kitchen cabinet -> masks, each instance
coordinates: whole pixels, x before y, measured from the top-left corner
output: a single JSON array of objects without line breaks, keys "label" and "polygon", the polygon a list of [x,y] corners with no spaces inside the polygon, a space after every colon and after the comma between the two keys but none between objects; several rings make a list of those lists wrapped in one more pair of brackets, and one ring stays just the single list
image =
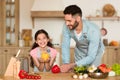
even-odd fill
[{"label": "kitchen cabinet", "polygon": [[11,58],[12,57],[16,55],[18,49],[17,48],[13,48],[9,47],[11,48],[7,47],[0,47],[0,68],[1,72],[0,75],[4,75],[5,71],[6,71],[7,65],[8,65]]},{"label": "kitchen cabinet", "polygon": [[[74,48],[72,46],[70,49],[70,62],[74,62]],[[62,61],[62,55],[61,48],[58,49],[58,50],[60,53],[60,65],[63,64]]]},{"label": "kitchen cabinet", "polygon": [[18,40],[19,26],[19,0],[0,0],[0,5],[1,3],[0,8],[0,16],[1,14],[0,18],[1,22],[0,20],[0,31],[1,29],[0,33],[0,37],[3,37],[1,38],[0,39],[0,46],[18,46]]},{"label": "kitchen cabinet", "polygon": [[2,0],[0,0],[0,47],[2,44],[2,38],[1,40],[2,36],[2,29],[3,31],[2,26]]},{"label": "kitchen cabinet", "polygon": [[116,63],[119,63],[120,65],[120,59],[119,61],[120,55],[120,47],[116,47],[110,46],[108,47],[106,47],[105,52],[103,56],[102,63],[104,63],[110,66]]},{"label": "kitchen cabinet", "polygon": [[10,48],[7,47],[3,48],[3,54],[5,54],[6,58],[6,66],[7,66],[11,58],[11,57],[15,57],[16,54],[18,50],[18,48]]},{"label": "kitchen cabinet", "polygon": [[[120,64],[120,61],[119,58],[120,58],[120,47],[108,46],[105,47],[105,50],[103,55],[103,58],[102,58],[102,63],[109,65],[109,66],[113,65],[113,64],[118,63]],[[71,56],[70,56],[70,62],[74,62],[74,48],[70,48],[70,54]],[[62,64],[62,57],[60,58],[61,59],[60,61],[61,63],[60,64]],[[61,51],[61,50],[60,51]],[[60,52],[61,53],[61,52]]]},{"label": "kitchen cabinet", "polygon": [[70,48],[70,62],[74,62],[74,48],[72,48],[74,47]]},{"label": "kitchen cabinet", "polygon": [[3,75],[6,69],[6,54],[4,53],[3,52],[2,48],[0,48],[0,75]]},{"label": "kitchen cabinet", "polygon": [[[16,55],[19,49],[21,50],[20,55],[19,53],[18,59],[20,59],[22,61],[24,59],[28,59],[27,65],[28,63],[28,68],[24,68],[27,69],[29,69],[29,72],[32,72],[33,70],[32,66],[31,68],[30,65],[30,58],[29,54],[30,50],[30,47],[0,47],[0,75],[3,75],[11,58],[12,57]],[[120,55],[120,47],[113,47],[109,46],[105,48],[105,52],[102,59],[102,63],[104,63],[111,66],[112,64],[119,63],[120,65],[120,59],[119,61]],[[70,53],[71,51],[70,56],[71,54],[70,58],[70,62],[74,62],[74,48],[72,48],[74,47],[70,48]],[[62,48],[58,47],[55,49],[59,52],[60,56],[59,54],[60,62],[60,66],[62,63],[62,58],[61,49]],[[24,66],[23,62],[22,62],[22,67],[21,65],[22,69]]]},{"label": "kitchen cabinet", "polygon": [[[34,68],[30,67],[30,58],[29,54],[31,47],[0,47],[0,68],[1,72],[0,70],[0,75],[4,75],[5,72],[11,58],[11,57],[16,56],[17,53],[19,49],[21,50],[19,55],[18,58],[21,62],[21,68],[23,68],[27,70],[28,72],[28,69],[30,73],[31,71],[32,73],[33,69]],[[56,49],[60,54],[61,49],[62,48],[56,48]],[[28,60],[26,64],[26,62],[27,58]],[[23,61],[24,58],[25,61]],[[61,54],[60,55],[61,57]]]},{"label": "kitchen cabinet", "polygon": [[103,57],[102,58],[102,62],[101,63],[107,64],[107,57],[108,53],[107,55],[108,51],[108,49],[107,47],[104,51]]},{"label": "kitchen cabinet", "polygon": [[[24,68],[23,59],[28,59],[27,63],[26,63],[26,66],[28,66],[27,70],[28,69],[29,72],[29,69],[31,69],[31,68],[29,68],[29,51],[30,51],[30,48],[29,47],[22,47],[21,49],[20,47],[0,47],[0,75],[4,75],[5,72],[11,58],[11,57],[15,57],[18,51],[20,49],[21,51],[18,57],[19,60],[23,62],[21,63],[21,68]],[[28,65],[27,64],[28,64]],[[26,69],[26,68],[25,69]]]}]

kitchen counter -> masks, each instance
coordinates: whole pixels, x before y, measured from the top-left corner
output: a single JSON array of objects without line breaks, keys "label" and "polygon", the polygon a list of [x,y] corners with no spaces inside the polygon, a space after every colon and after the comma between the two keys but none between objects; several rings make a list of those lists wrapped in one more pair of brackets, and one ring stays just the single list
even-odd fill
[{"label": "kitchen counter", "polygon": [[[55,74],[48,72],[42,72],[38,74],[42,77],[41,78],[40,80],[81,80],[79,79],[73,79],[72,76],[74,73],[61,73]],[[104,79],[101,80],[104,80],[120,80],[120,76],[115,76],[113,77],[108,77]],[[10,77],[6,77],[2,78],[2,76],[0,80],[20,80],[18,79],[13,79],[13,77],[12,77],[8,76]],[[101,79],[93,79],[88,77],[87,79],[81,79],[84,80],[99,80]]]}]

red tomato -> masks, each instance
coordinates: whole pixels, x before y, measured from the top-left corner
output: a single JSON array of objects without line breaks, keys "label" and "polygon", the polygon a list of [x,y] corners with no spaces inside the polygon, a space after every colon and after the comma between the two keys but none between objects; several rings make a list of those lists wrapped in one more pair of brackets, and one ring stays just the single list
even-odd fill
[{"label": "red tomato", "polygon": [[99,66],[106,68],[107,67],[106,64],[102,64]]},{"label": "red tomato", "polygon": [[36,79],[41,79],[41,76],[29,75],[28,76],[27,74],[26,79],[33,79],[38,80]]},{"label": "red tomato", "polygon": [[26,79],[29,79],[29,75],[28,76],[27,74]]},{"label": "red tomato", "polygon": [[36,76],[34,76],[34,79],[38,79],[38,77]]},{"label": "red tomato", "polygon": [[28,75],[28,78],[31,79],[32,79],[32,75]]},{"label": "red tomato", "polygon": [[27,78],[25,77],[29,74],[24,70],[20,70],[19,74],[18,74],[20,78],[21,79]]},{"label": "red tomato", "polygon": [[41,76],[36,76],[38,75],[34,76],[34,79],[41,79]]},{"label": "red tomato", "polygon": [[31,79],[35,79],[35,76],[33,75],[31,75]]},{"label": "red tomato", "polygon": [[111,70],[111,68],[107,68],[107,72],[110,72]]},{"label": "red tomato", "polygon": [[60,71],[60,69],[58,65],[54,65],[51,70],[52,70],[53,73],[59,73]]},{"label": "red tomato", "polygon": [[111,70],[111,68],[110,68],[99,66],[98,68],[104,73],[112,71]]},{"label": "red tomato", "polygon": [[37,79],[41,79],[41,76],[37,76]]},{"label": "red tomato", "polygon": [[103,73],[107,73],[106,72],[107,69],[103,67],[100,67],[100,69]]},{"label": "red tomato", "polygon": [[18,74],[21,80],[22,79],[26,79],[24,78],[29,79],[41,79],[41,76],[29,75],[26,71],[22,70],[20,70],[19,74]]},{"label": "red tomato", "polygon": [[28,75],[27,74],[26,79],[34,79],[34,76],[32,75]]}]

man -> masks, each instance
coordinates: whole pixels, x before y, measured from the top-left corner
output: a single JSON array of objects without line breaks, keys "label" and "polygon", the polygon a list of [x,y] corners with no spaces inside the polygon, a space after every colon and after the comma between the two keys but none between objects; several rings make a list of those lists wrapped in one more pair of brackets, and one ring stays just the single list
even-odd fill
[{"label": "man", "polygon": [[[63,26],[63,33],[62,37],[63,35],[62,46],[62,57],[63,65],[61,67],[61,72],[68,72],[76,66],[79,66],[84,65],[82,66],[93,65],[97,66],[99,65],[103,54],[104,48],[104,46],[101,40],[101,36],[100,29],[94,24],[88,21],[82,20],[82,12],[80,8],[76,5],[71,5],[67,7],[66,7],[64,11],[64,16],[66,25]],[[74,39],[76,43],[74,55],[75,60],[74,63],[70,63],[70,39],[72,38]]]}]

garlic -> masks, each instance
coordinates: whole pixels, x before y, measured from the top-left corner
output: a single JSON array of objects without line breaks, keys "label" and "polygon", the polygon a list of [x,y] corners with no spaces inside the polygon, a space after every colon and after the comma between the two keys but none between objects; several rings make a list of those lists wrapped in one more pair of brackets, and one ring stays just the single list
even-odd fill
[{"label": "garlic", "polygon": [[79,75],[79,79],[83,79],[83,76],[81,75]]},{"label": "garlic", "polygon": [[74,79],[77,79],[78,77],[75,73],[73,76]]},{"label": "garlic", "polygon": [[110,71],[108,76],[115,76],[116,75],[114,71]]},{"label": "garlic", "polygon": [[83,78],[87,78],[88,76],[88,74],[83,74]]}]

